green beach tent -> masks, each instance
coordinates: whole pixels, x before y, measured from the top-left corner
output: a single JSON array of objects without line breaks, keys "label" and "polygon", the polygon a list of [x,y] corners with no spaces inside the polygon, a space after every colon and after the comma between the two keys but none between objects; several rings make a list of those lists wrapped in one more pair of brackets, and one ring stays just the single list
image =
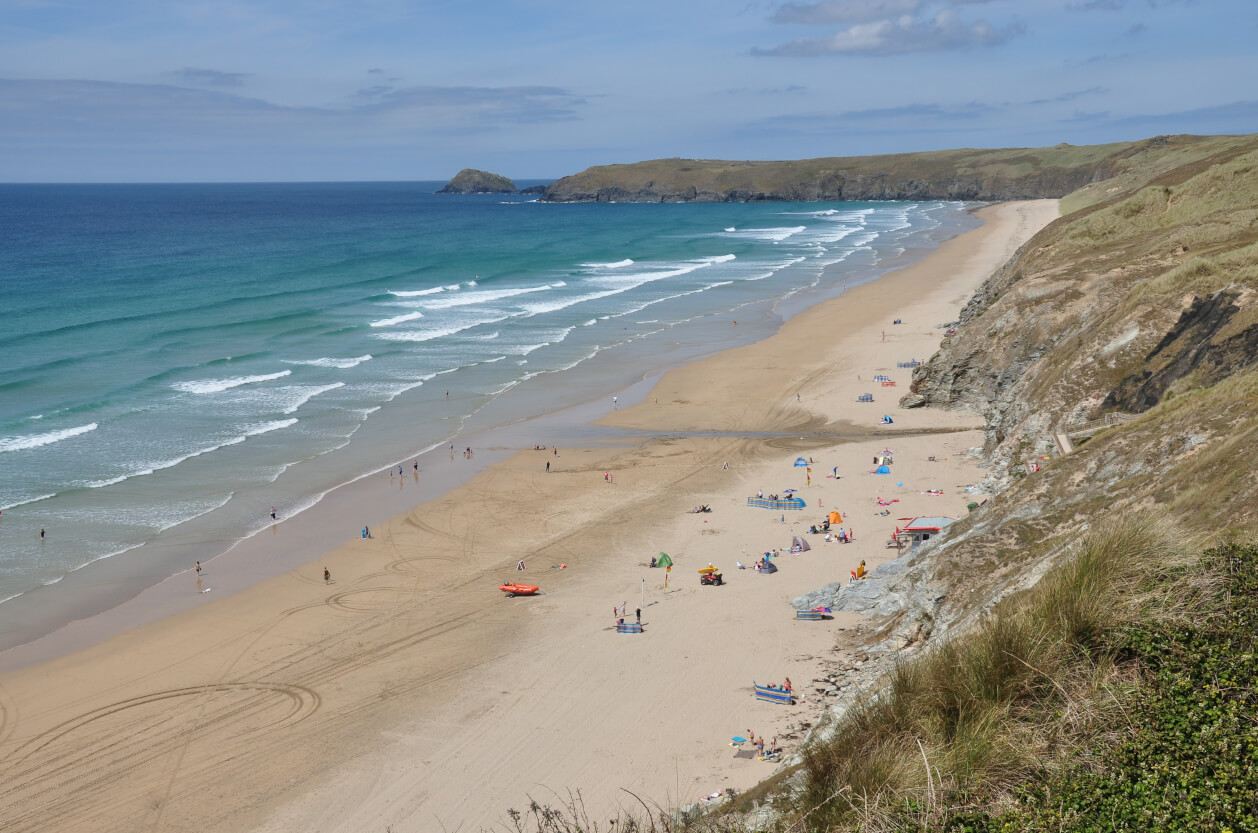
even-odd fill
[{"label": "green beach tent", "polygon": [[656,566],[661,568],[673,566],[673,562],[669,555],[666,553],[661,552],[656,562]]}]

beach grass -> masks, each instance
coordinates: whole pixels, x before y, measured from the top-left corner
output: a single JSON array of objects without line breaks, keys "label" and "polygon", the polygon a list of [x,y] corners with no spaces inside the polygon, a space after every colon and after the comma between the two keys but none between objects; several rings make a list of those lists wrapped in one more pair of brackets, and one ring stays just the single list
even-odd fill
[{"label": "beach grass", "polygon": [[1130,626],[1184,621],[1187,608],[1209,587],[1209,581],[1184,579],[1187,537],[1170,523],[1146,516],[1134,516],[1103,526],[1083,540],[1075,553],[1050,571],[1033,589],[1004,601],[974,629],[896,666],[879,691],[852,704],[828,741],[816,744],[807,751],[805,785],[793,809],[796,819],[809,814],[806,830],[896,829],[906,815],[935,817],[950,811],[957,802],[976,801],[997,805],[1011,800],[1017,785],[1063,764],[1087,744],[1123,725],[1123,707],[1135,685],[1136,673],[1115,637]]}]

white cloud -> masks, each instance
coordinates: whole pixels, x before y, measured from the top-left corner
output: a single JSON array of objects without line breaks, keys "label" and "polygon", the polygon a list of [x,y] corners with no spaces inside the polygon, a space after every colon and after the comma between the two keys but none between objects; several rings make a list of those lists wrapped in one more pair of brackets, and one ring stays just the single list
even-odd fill
[{"label": "white cloud", "polygon": [[883,55],[952,50],[975,46],[991,46],[1000,44],[1023,31],[1022,25],[1013,24],[998,28],[982,20],[964,21],[954,9],[944,9],[929,17],[918,17],[911,14],[904,14],[891,18],[855,24],[823,37],[801,38],[767,49],[755,49],[752,53],[758,55],[802,57],[835,54],[854,54]]}]

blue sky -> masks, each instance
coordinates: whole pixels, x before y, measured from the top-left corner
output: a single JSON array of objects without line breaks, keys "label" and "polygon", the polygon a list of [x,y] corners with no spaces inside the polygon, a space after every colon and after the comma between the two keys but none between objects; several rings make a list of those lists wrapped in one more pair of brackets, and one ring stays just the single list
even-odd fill
[{"label": "blue sky", "polygon": [[1258,4],[1252,0],[835,0],[785,2],[680,0],[604,4],[575,0],[469,2],[393,0],[0,0],[0,181],[230,181],[447,179],[463,167],[483,168],[518,179],[553,178],[594,165],[674,156],[733,159],[784,159],[952,148],[1082,144],[1137,139],[1163,133],[1258,132]]}]

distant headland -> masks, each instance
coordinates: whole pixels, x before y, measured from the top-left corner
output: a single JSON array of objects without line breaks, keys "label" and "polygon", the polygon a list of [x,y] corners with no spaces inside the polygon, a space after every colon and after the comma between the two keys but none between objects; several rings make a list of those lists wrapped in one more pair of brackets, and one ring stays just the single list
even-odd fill
[{"label": "distant headland", "polygon": [[1160,158],[1173,159],[1176,154],[1219,137],[1174,135],[1136,141],[1087,146],[1060,145],[1035,149],[963,149],[856,157],[834,157],[789,161],[726,161],[676,158],[592,167],[545,186],[543,202],[636,202],[640,203],[786,201],[931,200],[999,201],[1059,198],[1089,184],[1121,175],[1126,169]]}]

